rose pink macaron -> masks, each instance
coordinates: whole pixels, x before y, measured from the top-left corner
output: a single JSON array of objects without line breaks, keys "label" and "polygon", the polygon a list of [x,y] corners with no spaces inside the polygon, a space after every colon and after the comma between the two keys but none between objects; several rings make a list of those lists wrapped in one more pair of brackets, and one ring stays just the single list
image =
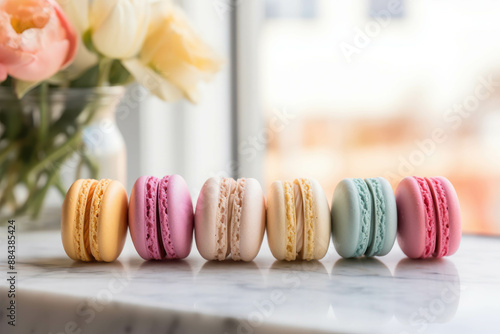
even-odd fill
[{"label": "rose pink macaron", "polygon": [[461,238],[461,218],[458,198],[455,190],[450,181],[443,177],[433,177],[425,178],[413,176],[404,178],[398,186],[396,192],[396,199],[398,215],[398,226],[397,239],[402,250],[409,258],[422,258],[450,256],[458,250]]},{"label": "rose pink macaron", "polygon": [[141,176],[135,183],[131,194],[129,208],[129,224],[131,236],[135,247],[140,256],[146,260],[181,259],[187,257],[191,250],[193,234],[193,206],[188,187],[183,178],[177,174],[160,178],[152,176]]}]

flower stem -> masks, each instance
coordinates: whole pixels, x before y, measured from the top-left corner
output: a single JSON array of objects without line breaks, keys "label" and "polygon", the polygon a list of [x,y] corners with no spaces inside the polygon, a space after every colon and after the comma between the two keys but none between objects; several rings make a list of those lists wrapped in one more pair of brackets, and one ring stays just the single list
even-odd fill
[{"label": "flower stem", "polygon": [[58,181],[59,175],[59,170],[54,170],[48,174],[48,178],[45,184],[38,192],[35,196],[32,203],[33,210],[31,214],[34,219],[37,219],[39,216],[42,208],[45,201],[46,195],[49,189]]},{"label": "flower stem", "polygon": [[17,148],[20,144],[20,142],[18,141],[11,141],[7,146],[7,147],[0,152],[0,161],[3,161],[8,155],[11,151]]},{"label": "flower stem", "polygon": [[19,168],[20,161],[15,161],[17,162],[12,163],[8,169],[6,174],[8,175],[7,182],[5,187],[0,195],[0,207],[7,204],[12,203],[15,207],[16,203],[16,200],[14,192],[14,188],[18,181],[18,176],[16,172]]},{"label": "flower stem", "polygon": [[42,82],[40,85],[39,98],[40,118],[40,122],[38,136],[38,145],[44,145],[47,137],[50,120],[50,114],[48,106],[48,82]]},{"label": "flower stem", "polygon": [[53,163],[68,154],[74,152],[82,140],[82,136],[81,132],[77,132],[71,137],[61,146],[47,155],[47,157],[33,166],[29,172],[29,174],[34,175],[49,167]]},{"label": "flower stem", "polygon": [[109,79],[111,68],[114,59],[110,59],[106,57],[101,57],[99,61],[99,68],[98,81],[97,86],[100,87],[105,86],[109,86]]},{"label": "flower stem", "polygon": [[59,192],[63,199],[66,195],[66,189],[60,177],[59,176],[55,183],[56,188]]}]

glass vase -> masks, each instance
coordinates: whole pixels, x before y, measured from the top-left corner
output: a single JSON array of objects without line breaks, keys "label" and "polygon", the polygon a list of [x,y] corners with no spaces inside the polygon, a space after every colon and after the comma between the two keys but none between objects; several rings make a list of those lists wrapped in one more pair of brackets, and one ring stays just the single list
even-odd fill
[{"label": "glass vase", "polygon": [[126,176],[126,149],[124,139],[117,126],[116,119],[117,107],[125,92],[125,88],[120,86],[83,89],[51,89],[46,85],[42,85],[19,100],[10,87],[0,87],[0,210],[1,224],[5,224],[8,219],[20,219],[32,222],[38,221],[38,226],[53,225],[58,224],[62,200],[69,186],[78,178],[109,178],[121,181],[125,186]]}]

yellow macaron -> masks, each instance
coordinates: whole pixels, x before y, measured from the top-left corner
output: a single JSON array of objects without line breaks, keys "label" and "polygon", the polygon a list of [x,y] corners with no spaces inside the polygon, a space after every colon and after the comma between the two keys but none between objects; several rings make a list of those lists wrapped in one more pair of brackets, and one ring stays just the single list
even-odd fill
[{"label": "yellow macaron", "polygon": [[74,182],[68,191],[63,204],[61,220],[61,230],[63,246],[68,256],[74,260],[89,261],[98,260],[96,261],[112,262],[119,256],[124,246],[128,224],[128,198],[124,187],[117,181],[105,179],[99,181],[90,179],[81,179]]},{"label": "yellow macaron", "polygon": [[304,260],[319,260],[325,256],[329,246],[330,238],[330,216],[328,203],[323,190],[318,182],[313,179],[298,178],[293,182],[283,181],[275,181],[270,187],[267,198],[267,223],[266,227],[269,246],[274,257],[278,260],[292,261],[297,259]]}]

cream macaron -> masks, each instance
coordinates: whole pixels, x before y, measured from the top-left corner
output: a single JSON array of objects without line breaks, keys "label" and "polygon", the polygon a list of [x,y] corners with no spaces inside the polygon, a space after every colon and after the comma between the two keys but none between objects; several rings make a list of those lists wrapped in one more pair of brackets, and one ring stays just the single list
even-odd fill
[{"label": "cream macaron", "polygon": [[62,243],[67,255],[74,260],[112,262],[118,257],[124,246],[128,225],[127,215],[128,207],[127,193],[121,183],[108,179],[104,179],[99,181],[90,179],[81,179],[74,182],[68,191],[62,207],[61,226]]},{"label": "cream macaron", "polygon": [[267,203],[267,234],[269,246],[274,257],[278,260],[285,260],[290,261],[298,259],[307,260],[318,260],[325,256],[329,246],[331,226],[330,213],[328,203],[322,187],[316,180],[299,178],[293,182],[285,181],[275,181],[271,186],[268,192]]},{"label": "cream macaron", "polygon": [[224,260],[230,255],[233,260],[252,261],[257,255],[261,246],[265,230],[265,201],[262,189],[258,181],[251,178],[241,178],[237,180],[230,178],[210,178],[205,183],[199,195],[195,211],[195,239],[198,250],[205,260]]}]

